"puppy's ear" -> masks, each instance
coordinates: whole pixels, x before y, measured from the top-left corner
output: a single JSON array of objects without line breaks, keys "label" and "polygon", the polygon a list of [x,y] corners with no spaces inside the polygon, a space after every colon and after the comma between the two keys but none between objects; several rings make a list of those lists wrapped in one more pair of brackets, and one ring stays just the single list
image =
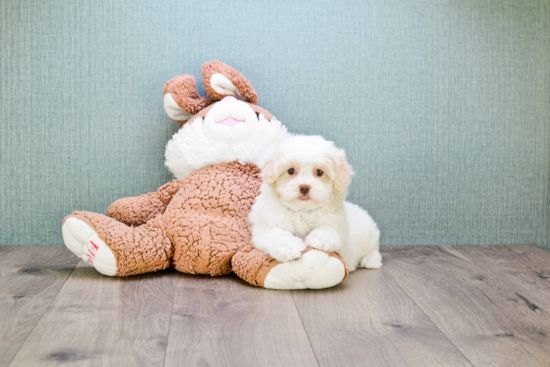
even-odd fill
[{"label": "puppy's ear", "polygon": [[258,96],[250,83],[241,73],[229,66],[219,61],[211,61],[204,64],[202,68],[203,84],[207,93],[213,100],[217,101],[222,99],[226,96],[233,96],[240,100],[244,100],[255,105],[258,101]]},{"label": "puppy's ear", "polygon": [[351,179],[354,174],[352,167],[348,163],[346,157],[345,151],[340,149],[336,149],[333,159],[335,167],[334,182],[334,191],[338,193],[345,191],[350,184],[351,183]]},{"label": "puppy's ear", "polygon": [[276,163],[274,159],[267,159],[263,164],[261,168],[261,173],[263,180],[269,184],[274,184],[278,177]]}]

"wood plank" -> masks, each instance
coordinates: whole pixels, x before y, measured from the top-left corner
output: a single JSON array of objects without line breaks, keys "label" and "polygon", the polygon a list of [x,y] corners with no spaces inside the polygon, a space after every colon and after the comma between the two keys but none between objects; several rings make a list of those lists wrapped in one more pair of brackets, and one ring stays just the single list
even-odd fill
[{"label": "wood plank", "polygon": [[456,249],[444,246],[422,247],[385,247],[385,269],[393,278],[474,365],[479,366],[548,366],[550,359],[550,316],[539,309],[534,309],[527,298],[518,296],[515,290],[506,284],[503,280],[478,266]]},{"label": "wood plank", "polygon": [[101,275],[92,267],[84,262],[80,262],[12,362],[10,366],[46,366],[67,363],[73,366],[162,366],[164,358],[174,293],[174,271],[167,271],[126,278],[114,278]]},{"label": "wood plank", "polygon": [[0,246],[0,366],[7,366],[29,335],[65,282],[77,264],[79,259],[63,246]]},{"label": "wood plank", "polygon": [[317,291],[294,291],[292,294],[316,355],[321,366],[354,366],[358,365],[381,366],[471,366],[469,362],[447,338],[386,273],[385,266],[379,271],[361,269],[351,274],[349,279],[334,288]]},{"label": "wood plank", "polygon": [[317,366],[316,360],[289,292],[268,290],[251,286],[234,276],[218,277],[214,278],[205,276],[187,276],[182,274],[178,279],[166,358],[166,366],[196,365],[205,366]]},{"label": "wood plank", "polygon": [[[516,258],[529,266],[534,269],[537,276],[542,279],[546,281],[550,282],[550,252],[543,249],[535,245],[507,245],[506,247],[517,254]],[[547,284],[546,282],[543,284]]]},{"label": "wood plank", "polygon": [[[505,282],[509,287],[514,289],[518,297],[528,299],[532,308],[538,308],[550,314],[550,259],[547,258],[546,269],[534,268],[521,260],[520,255],[509,246],[462,246],[454,248],[481,267],[492,273]],[[537,259],[541,258],[539,254],[531,247],[525,252],[536,254]],[[525,257],[531,257],[531,255],[524,253]]]}]

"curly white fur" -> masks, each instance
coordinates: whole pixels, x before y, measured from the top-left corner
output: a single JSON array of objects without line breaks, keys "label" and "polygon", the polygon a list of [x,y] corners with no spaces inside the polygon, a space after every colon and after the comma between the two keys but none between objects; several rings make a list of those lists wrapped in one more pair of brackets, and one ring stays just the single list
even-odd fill
[{"label": "curly white fur", "polygon": [[345,152],[319,136],[293,136],[283,141],[272,149],[262,161],[262,173],[264,180],[261,191],[249,215],[253,243],[255,247],[262,250],[281,262],[285,262],[299,258],[306,246],[329,252],[337,251],[343,256],[350,271],[355,270],[358,266],[370,268],[380,268],[382,264],[379,249],[379,231],[376,224],[366,211],[353,204],[345,202],[346,190],[353,173],[345,158]]}]

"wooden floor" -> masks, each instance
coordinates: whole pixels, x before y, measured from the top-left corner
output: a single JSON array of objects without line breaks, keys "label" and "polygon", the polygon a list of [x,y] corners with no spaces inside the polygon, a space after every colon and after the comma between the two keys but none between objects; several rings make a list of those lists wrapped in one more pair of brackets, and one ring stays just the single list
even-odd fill
[{"label": "wooden floor", "polygon": [[102,276],[85,263],[79,261],[64,247],[0,246],[0,366],[84,365],[93,366],[358,366],[550,366],[550,253],[535,246],[512,246],[440,247],[383,247],[383,270],[358,270],[336,288],[318,291],[271,291],[250,286],[234,276],[219,277],[191,276],[169,271],[127,278],[111,278]]}]

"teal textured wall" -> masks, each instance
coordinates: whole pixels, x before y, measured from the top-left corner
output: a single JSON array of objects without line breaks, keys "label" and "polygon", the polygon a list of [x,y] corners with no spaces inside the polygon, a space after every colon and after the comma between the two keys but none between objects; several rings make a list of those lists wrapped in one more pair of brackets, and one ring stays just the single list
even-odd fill
[{"label": "teal textured wall", "polygon": [[178,128],[163,112],[161,91],[166,80],[183,73],[199,76],[202,63],[216,58],[233,66],[247,77],[260,95],[260,105],[271,111],[294,132],[323,135],[346,149],[357,174],[351,188],[350,200],[367,207],[380,226],[384,245],[437,245],[534,243],[548,249],[550,244],[550,1],[429,1],[421,0],[323,1],[174,1],[86,0],[76,1],[0,0],[0,245],[61,244],[61,219],[75,209],[102,212],[117,198],[150,192],[172,178],[163,165],[164,145]]}]

